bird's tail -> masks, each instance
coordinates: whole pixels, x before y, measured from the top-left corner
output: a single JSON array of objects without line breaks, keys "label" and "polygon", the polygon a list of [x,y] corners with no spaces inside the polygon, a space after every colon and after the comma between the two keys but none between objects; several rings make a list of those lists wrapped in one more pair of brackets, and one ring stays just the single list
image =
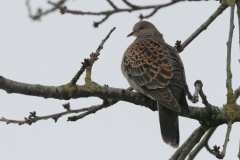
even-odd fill
[{"label": "bird's tail", "polygon": [[163,141],[168,144],[174,148],[178,148],[179,144],[179,132],[178,117],[178,113],[171,110],[167,108],[162,106],[157,103],[159,116],[160,125],[161,129],[161,133]]}]

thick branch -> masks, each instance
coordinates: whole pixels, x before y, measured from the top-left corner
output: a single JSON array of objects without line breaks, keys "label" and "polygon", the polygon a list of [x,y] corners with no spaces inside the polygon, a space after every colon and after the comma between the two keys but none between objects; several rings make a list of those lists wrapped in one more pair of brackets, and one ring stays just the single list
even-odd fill
[{"label": "thick branch", "polygon": [[178,160],[184,160],[187,156],[189,153],[193,148],[200,140],[205,133],[207,129],[203,129],[203,128],[201,125],[197,130],[197,131],[193,138],[188,144],[182,151],[181,155],[179,156]]},{"label": "thick branch", "polygon": [[210,138],[216,129],[218,127],[213,127],[211,128],[210,128],[206,135],[204,137],[201,141],[196,147],[189,155],[188,160],[193,160],[195,157],[200,151],[208,142]]},{"label": "thick branch", "polygon": [[46,15],[52,12],[54,12],[54,11],[59,9],[67,0],[60,0],[59,2],[55,3],[48,1],[49,5],[50,4],[54,6],[52,8],[45,11],[41,11],[43,10],[40,8],[38,10],[36,14],[34,15],[33,15],[31,10],[30,3],[29,5],[30,0],[26,0],[26,4],[28,11],[29,17],[33,20],[40,20],[41,17]]},{"label": "thick branch", "polygon": [[[143,96],[142,94],[123,89],[101,86],[93,82],[90,84],[81,86],[76,84],[75,86],[68,84],[56,87],[52,86],[43,86],[38,84],[36,85],[29,84],[13,81],[0,76],[0,89],[4,90],[8,93],[17,93],[25,95],[42,97],[45,98],[53,98],[62,100],[62,99],[66,100],[79,98],[82,97],[97,97],[103,99],[108,99],[119,100],[129,102],[137,105],[144,106],[148,108],[153,111],[157,111],[157,106],[156,102],[147,97]],[[195,107],[189,107],[190,115],[188,118],[194,119],[205,122],[211,121],[212,117],[209,113],[205,108]],[[227,122],[227,117],[221,116],[219,120],[216,115],[217,124],[222,124]],[[233,121],[240,121],[240,116],[239,118]],[[182,116],[184,115],[179,114]]]},{"label": "thick branch", "polygon": [[194,39],[204,30],[206,30],[209,25],[225,10],[229,5],[225,2],[223,2],[217,9],[208,19],[208,20],[201,25],[189,38],[182,43],[182,50],[184,50],[187,45]]},{"label": "thick branch", "polygon": [[188,154],[192,149],[200,140],[201,138],[204,134],[208,128],[204,129],[203,128],[202,126],[201,126],[197,128],[189,137],[177,150],[172,156],[169,160],[184,160]]}]

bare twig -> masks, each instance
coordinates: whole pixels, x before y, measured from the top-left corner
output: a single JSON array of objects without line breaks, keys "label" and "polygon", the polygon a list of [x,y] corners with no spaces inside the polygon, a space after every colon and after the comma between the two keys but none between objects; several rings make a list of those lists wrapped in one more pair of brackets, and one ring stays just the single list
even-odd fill
[{"label": "bare twig", "polygon": [[127,1],[128,0],[123,0],[124,3],[133,9],[138,8],[140,7],[135,5],[134,5]]},{"label": "bare twig", "polygon": [[107,0],[112,7],[116,10],[118,10],[118,8],[111,0]]},{"label": "bare twig", "polygon": [[200,140],[202,136],[203,136],[207,129],[208,128],[204,129],[203,128],[202,126],[201,126],[194,130],[194,131],[189,137],[177,150],[172,156],[169,160],[184,160],[188,154],[192,149]]},{"label": "bare twig", "polygon": [[208,142],[210,138],[216,129],[218,127],[213,127],[209,129],[209,130],[201,141],[194,149],[192,152],[190,152],[188,159],[189,160],[193,160],[195,157],[204,146],[206,146],[206,145]]},{"label": "bare twig", "polygon": [[56,122],[57,122],[58,118],[59,118],[65,115],[75,113],[83,112],[87,111],[92,110],[93,107],[94,109],[94,106],[80,109],[75,110],[71,110],[70,107],[69,102],[68,104],[64,104],[63,106],[67,111],[54,114],[46,116],[36,116],[36,112],[34,111],[35,112],[30,112],[30,116],[27,118],[25,117],[24,119],[26,120],[13,120],[7,119],[3,117],[0,120],[0,121],[5,122],[8,124],[13,123],[20,124],[18,125],[27,124],[31,125],[31,124],[36,122],[40,120],[46,120],[51,118],[52,119]]},{"label": "bare twig", "polygon": [[233,32],[235,26],[234,25],[234,14],[235,0],[234,3],[231,5],[230,22],[229,35],[227,45],[227,70],[226,68],[227,72],[227,79],[226,86],[228,90],[228,92],[231,91],[232,93],[232,80],[231,65],[231,48],[232,44]]},{"label": "bare twig", "polygon": [[194,39],[203,31],[206,30],[209,25],[224,11],[229,5],[225,2],[223,2],[217,9],[208,19],[208,20],[203,23],[189,38],[182,43],[182,50],[184,50],[187,45]]},{"label": "bare twig", "polygon": [[[63,104],[64,109],[68,110],[67,111],[54,114],[46,116],[41,116],[43,117],[36,116],[36,112],[30,112],[30,114],[28,118],[23,118],[26,120],[14,120],[3,118],[5,117],[0,118],[0,121],[5,122],[8,124],[13,123],[19,124],[20,125],[24,124],[28,124],[30,125],[40,120],[46,120],[51,118],[52,119],[56,122],[61,117],[65,115],[74,113],[85,112],[85,113],[75,116],[68,117],[68,121],[75,121],[84,117],[90,114],[97,112],[97,111],[110,106],[113,105],[119,101],[120,100],[105,99],[101,105],[94,105],[90,107],[73,110],[70,109],[70,105],[69,103]],[[133,87],[129,87],[127,90],[131,91]]]},{"label": "bare twig", "polygon": [[72,10],[67,9],[67,7],[60,7],[60,12],[63,14],[67,13],[83,15],[92,15],[96,16],[97,15],[101,15],[105,16],[102,20],[98,22],[94,22],[94,27],[97,27],[106,20],[112,15],[116,13],[125,12],[129,12],[148,9],[153,9],[153,10],[149,15],[145,16],[144,17],[141,13],[139,17],[140,19],[147,18],[148,18],[152,16],[160,9],[164,7],[166,7],[182,1],[202,1],[200,0],[176,0],[169,2],[165,4],[158,5],[140,6],[134,5],[126,0],[123,0],[124,3],[130,7],[130,8],[125,9],[121,9],[114,5],[112,1],[108,0],[107,0],[109,3],[113,8],[113,10],[104,11],[98,12],[87,12]]},{"label": "bare twig", "polygon": [[226,135],[225,142],[224,143],[222,152],[220,154],[216,154],[216,157],[220,159],[223,159],[226,153],[227,144],[229,140],[230,133],[232,128],[232,123],[230,122],[229,121]]},{"label": "bare twig", "polygon": [[[110,99],[105,99],[101,105],[98,105],[93,107],[89,110],[86,112],[79,115],[75,116],[68,117],[68,121],[76,121],[83,118],[88,115],[91,114],[95,113],[100,110],[104,108],[106,108],[115,104],[120,101],[116,100]],[[130,87],[126,90],[133,90],[132,87]]]},{"label": "bare twig", "polygon": [[68,120],[66,121],[76,121],[83,118],[88,115],[92,114],[104,108],[106,108],[112,105],[113,105],[118,102],[118,100],[106,99],[105,99],[101,105],[92,106],[91,109],[86,112],[79,115],[75,116],[68,117]]},{"label": "bare twig", "polygon": [[26,4],[28,11],[29,17],[33,20],[40,20],[41,17],[55,11],[56,10],[57,10],[68,0],[60,0],[59,2],[55,3],[54,3],[50,1],[47,2],[50,4],[54,6],[52,8],[45,11],[41,11],[43,10],[40,8],[38,10],[36,14],[34,15],[33,15],[31,10],[30,3],[29,5],[30,0],[26,0]]},{"label": "bare twig", "polygon": [[114,27],[102,41],[101,43],[96,50],[95,53],[90,54],[90,59],[84,59],[84,62],[82,62],[83,65],[82,66],[79,71],[78,71],[74,77],[71,81],[70,84],[75,85],[79,78],[85,70],[87,66],[92,66],[95,61],[97,60],[100,53],[99,53],[103,47],[104,44],[110,36],[111,34],[116,28]]},{"label": "bare twig", "polygon": [[[240,46],[240,0],[237,0],[236,2],[237,10],[238,20],[239,34],[239,48]],[[240,60],[239,58],[239,62],[240,64]]]}]

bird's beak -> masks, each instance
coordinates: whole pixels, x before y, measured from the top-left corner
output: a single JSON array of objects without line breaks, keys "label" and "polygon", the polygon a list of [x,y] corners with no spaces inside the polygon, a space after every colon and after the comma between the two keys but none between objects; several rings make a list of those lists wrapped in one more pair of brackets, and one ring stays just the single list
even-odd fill
[{"label": "bird's beak", "polygon": [[128,37],[133,36],[133,34],[137,31],[135,31],[131,32],[131,33],[126,36]]}]

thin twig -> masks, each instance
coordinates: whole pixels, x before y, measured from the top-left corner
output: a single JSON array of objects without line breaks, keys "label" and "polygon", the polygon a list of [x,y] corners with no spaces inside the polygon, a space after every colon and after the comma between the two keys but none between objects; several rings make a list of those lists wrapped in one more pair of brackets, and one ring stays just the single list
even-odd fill
[{"label": "thin twig", "polygon": [[127,1],[128,0],[123,0],[124,3],[133,9],[135,8],[139,8],[139,6],[134,5]]},{"label": "thin twig", "polygon": [[96,57],[98,57],[100,53],[99,53],[103,48],[104,43],[105,43],[110,36],[111,34],[116,28],[114,27],[102,41],[101,43],[96,50],[96,52],[91,54],[90,55],[90,59],[84,59],[84,62],[81,64],[83,64],[79,71],[78,71],[74,77],[71,81],[70,83],[73,85],[75,85],[79,78],[85,70],[87,66],[92,66],[94,62],[99,58]]},{"label": "thin twig", "polygon": [[208,20],[203,23],[190,37],[181,44],[182,46],[182,50],[184,50],[187,45],[199,35],[202,31],[206,30],[209,25],[223,12],[226,8],[228,8],[229,5],[224,1],[217,9],[208,19]]},{"label": "thin twig", "polygon": [[[15,120],[9,119],[3,118],[5,117],[0,118],[0,121],[5,122],[8,124],[13,123],[21,125],[23,124],[27,124],[32,125],[30,124],[35,123],[40,120],[46,120],[51,118],[52,119],[56,122],[61,117],[65,115],[74,113],[85,112],[85,113],[75,116],[68,117],[68,121],[75,121],[84,117],[97,111],[115,104],[115,103],[119,102],[119,100],[105,99],[103,103],[100,105],[94,105],[90,107],[83,108],[75,110],[71,110],[70,108],[70,104],[69,103],[63,104],[63,106],[67,111],[54,114],[46,116],[36,116],[36,112],[30,112],[30,114],[28,118],[23,118],[26,120]],[[126,89],[130,91],[133,90],[132,87],[130,87]],[[75,118],[76,116],[76,120]]]},{"label": "thin twig", "polygon": [[235,0],[234,2],[231,6],[230,17],[230,22],[229,35],[227,43],[227,68],[226,66],[227,74],[227,79],[226,86],[228,91],[232,91],[232,80],[231,65],[231,48],[232,44],[233,32],[235,26],[234,25],[234,14]]},{"label": "thin twig", "polygon": [[189,160],[193,160],[195,157],[208,142],[210,138],[216,129],[218,127],[213,127],[209,129],[209,130],[201,141],[195,148],[192,152],[190,152],[188,159]]},{"label": "thin twig", "polygon": [[[239,34],[239,48],[240,46],[240,0],[237,0],[236,2],[237,10],[238,20]],[[240,64],[240,60],[239,58],[239,62]]]},{"label": "thin twig", "polygon": [[232,127],[232,123],[230,122],[229,121],[226,135],[225,141],[223,146],[223,150],[222,150],[221,154],[217,154],[216,157],[220,159],[223,159],[226,154],[227,142],[228,144],[230,134]]},{"label": "thin twig", "polygon": [[121,9],[119,8],[115,5],[109,0],[107,0],[109,3],[113,8],[113,10],[110,10],[98,12],[87,12],[72,10],[67,9],[67,7],[66,6],[62,7],[60,7],[60,12],[63,14],[67,13],[83,15],[92,15],[96,16],[97,15],[101,15],[105,16],[103,19],[98,22],[94,22],[94,27],[97,27],[110,17],[112,15],[116,13],[125,12],[129,12],[148,9],[153,9],[153,10],[149,15],[145,16],[144,17],[141,13],[139,17],[141,19],[148,18],[152,16],[160,9],[174,4],[183,1],[203,1],[201,0],[176,0],[169,2],[165,4],[158,5],[140,6],[134,5],[126,0],[123,0],[124,3],[130,7],[131,8]]},{"label": "thin twig", "polygon": [[111,0],[107,0],[112,7],[116,10],[118,10],[118,8]]},{"label": "thin twig", "polygon": [[60,0],[59,2],[55,3],[48,1],[49,5],[50,4],[54,6],[50,9],[43,11],[42,10],[40,7],[35,15],[33,15],[31,10],[30,3],[29,5],[30,0],[26,0],[26,4],[28,11],[29,17],[33,20],[40,20],[41,17],[55,11],[56,10],[57,10],[68,0]]},{"label": "thin twig", "polygon": [[[119,100],[107,99],[105,99],[101,105],[99,105],[95,106],[86,112],[79,115],[75,116],[68,117],[68,121],[76,121],[83,118],[88,115],[95,113],[100,110],[104,108],[106,108],[115,104],[118,102],[119,102]],[[126,90],[133,90],[132,87],[130,87]]]},{"label": "thin twig", "polygon": [[[5,122],[8,124],[13,123],[20,124],[18,125],[27,124],[31,125],[31,124],[36,122],[40,120],[46,120],[51,118],[55,120],[56,123],[58,119],[59,118],[65,115],[75,113],[83,112],[91,110],[93,107],[93,106],[91,107],[83,108],[75,110],[71,110],[70,107],[68,109],[64,107],[64,108],[68,110],[67,111],[54,114],[46,116],[36,116],[36,112],[30,112],[30,115],[28,118],[23,118],[26,120],[15,120],[7,119],[3,117],[0,120],[0,121]],[[32,114],[35,113],[34,114],[34,115]],[[32,117],[31,115],[32,115],[33,115]],[[68,104],[69,106],[69,103]]]}]

